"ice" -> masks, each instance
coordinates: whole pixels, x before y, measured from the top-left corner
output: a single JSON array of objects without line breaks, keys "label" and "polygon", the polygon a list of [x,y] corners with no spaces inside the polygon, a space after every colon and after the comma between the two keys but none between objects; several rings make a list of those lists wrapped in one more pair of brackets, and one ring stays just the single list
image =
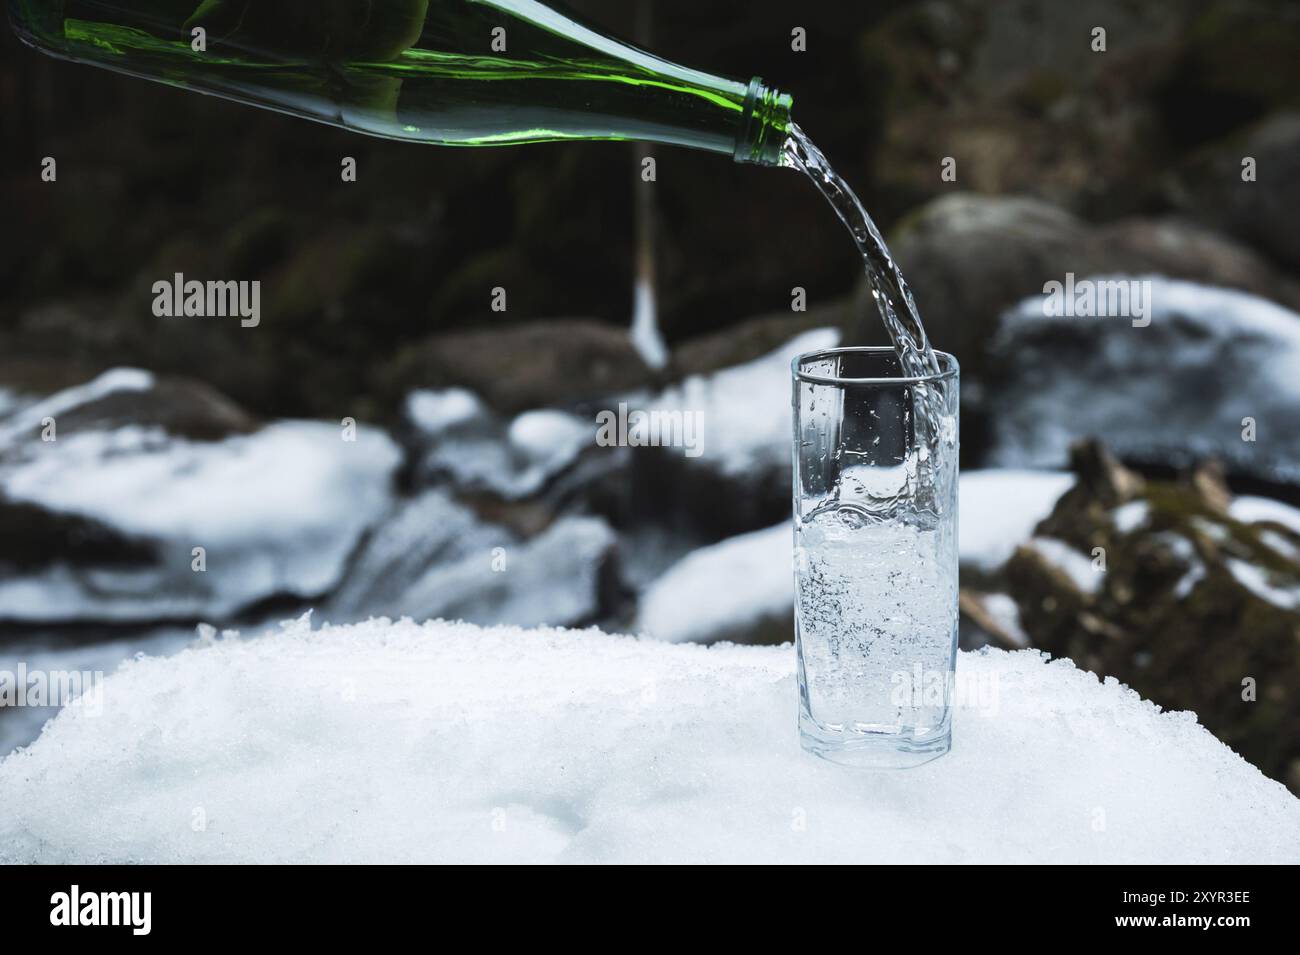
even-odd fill
[{"label": "ice", "polygon": [[667,365],[669,357],[668,348],[658,327],[657,306],[653,285],[640,277],[635,284],[633,314],[630,336],[631,343],[646,365],[653,369],[662,369]]},{"label": "ice", "polygon": [[726,862],[857,862],[1294,863],[1300,860],[1300,802],[1220,743],[1187,713],[1164,713],[1125,688],[1031,651],[960,654],[958,676],[982,690],[955,708],[953,753],[907,772],[869,773],[824,764],[802,753],[796,741],[793,649],[675,645],[590,632],[481,630],[469,625],[378,621],[311,632],[305,620],[250,641],[226,640],[168,657],[134,660],[105,681],[102,714],[65,709],[31,747],[0,760],[0,860],[8,862]]},{"label": "ice", "polygon": [[1074,475],[1065,472],[1012,469],[990,469],[961,473],[959,485],[959,535],[961,563],[985,570],[995,570],[1009,558],[1017,546],[1029,538],[1037,524],[1049,514],[1059,499],[1075,482]]}]

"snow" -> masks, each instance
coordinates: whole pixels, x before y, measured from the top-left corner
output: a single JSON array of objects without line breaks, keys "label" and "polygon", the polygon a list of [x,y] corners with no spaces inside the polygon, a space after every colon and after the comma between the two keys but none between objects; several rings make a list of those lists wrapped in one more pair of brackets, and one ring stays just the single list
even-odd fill
[{"label": "snow", "polygon": [[1018,605],[1010,595],[1003,593],[988,593],[982,595],[982,604],[984,609],[1007,636],[1020,646],[1028,646],[1031,642],[1028,636],[1023,629]]},{"label": "snow", "polygon": [[1145,524],[1150,516],[1150,506],[1148,502],[1141,500],[1129,502],[1117,508],[1111,513],[1116,529],[1122,534],[1128,534]]},{"label": "snow", "polygon": [[1016,469],[990,469],[964,472],[959,477],[959,542],[961,563],[983,570],[993,570],[1004,564],[1017,547],[1031,536],[1037,524],[1049,515],[1058,500],[1075,482],[1074,476],[1066,472]]},{"label": "snow", "polygon": [[[360,427],[353,442],[344,440],[340,427],[328,423],[286,421],[217,442],[193,442],[137,426],[60,435],[56,442],[31,442],[24,457],[0,466],[0,494],[49,510],[99,520],[121,535],[153,542],[158,561],[142,565],[75,568],[64,565],[0,580],[0,618],[15,620],[134,620],[224,615],[273,594],[317,595],[335,585],[358,538],[391,504],[390,480],[401,459],[396,445],[383,433]],[[205,548],[206,571],[192,570],[194,547]]]},{"label": "snow", "polygon": [[457,426],[465,424],[486,415],[488,410],[473,393],[463,388],[451,388],[440,391],[418,389],[407,395],[405,411],[409,421],[426,434],[435,435]]},{"label": "snow", "polygon": [[460,489],[472,492],[489,491],[509,501],[529,497],[543,488],[549,480],[570,466],[584,449],[595,444],[596,423],[559,410],[540,409],[523,412],[508,423],[501,422],[477,397],[462,388],[439,391],[415,391],[406,397],[406,418],[417,431],[418,458],[423,476],[437,482],[448,480]]},{"label": "snow", "polygon": [[1300,534],[1300,509],[1282,502],[1267,498],[1246,495],[1235,498],[1230,505],[1229,512],[1231,517],[1244,523],[1269,522],[1277,523]]},{"label": "snow", "polygon": [[991,390],[989,414],[996,428],[990,462],[1006,467],[1055,467],[1066,463],[1070,442],[1085,436],[1099,436],[1118,456],[1163,465],[1186,466],[1201,458],[1216,457],[1235,471],[1285,483],[1300,480],[1300,422],[1294,411],[1300,396],[1300,314],[1248,293],[1153,276],[1133,277],[1149,283],[1150,325],[1136,328],[1128,318],[1045,317],[1043,296],[1031,296],[1003,315],[991,351],[1005,371]]},{"label": "snow", "polygon": [[706,642],[767,617],[793,617],[792,527],[786,522],[770,528],[729,538],[719,543],[693,551],[670,568],[641,594],[635,630],[668,642]]},{"label": "snow", "polygon": [[374,614],[405,615],[418,619],[449,617],[487,624],[570,625],[592,619],[598,614],[602,567],[617,543],[613,530],[600,518],[567,516],[558,519],[539,535],[526,541],[500,526],[484,522],[444,490],[434,489],[402,503],[374,531],[359,550],[337,592],[325,604],[333,620],[359,620]]},{"label": "snow", "polygon": [[1063,572],[1070,581],[1082,592],[1088,594],[1095,594],[1099,592],[1104,579],[1104,571],[1095,567],[1091,558],[1075,549],[1065,542],[1051,537],[1041,536],[1033,538],[1026,544],[1041,556],[1046,562]]},{"label": "snow", "polygon": [[104,683],[102,713],[65,709],[32,746],[0,761],[0,862],[47,862],[846,862],[1294,863],[1300,859],[1300,801],[1221,744],[1187,713],[1165,713],[1124,687],[1031,651],[962,653],[957,672],[982,691],[955,712],[953,753],[918,769],[881,773],[847,770],[805,756],[796,744],[794,658],[791,648],[674,645],[584,631],[482,630],[463,624],[376,621],[312,632],[304,619],[277,632],[130,662]]},{"label": "snow", "polygon": [[151,373],[139,369],[124,367],[105,371],[90,382],[63,390],[41,400],[22,407],[0,425],[0,445],[6,444],[24,433],[40,428],[45,418],[56,418],[71,410],[102,399],[114,393],[125,391],[147,391],[154,387],[155,379]]},{"label": "snow", "polygon": [[[165,655],[180,649],[195,640],[195,628],[165,627],[126,637],[117,637],[91,644],[71,644],[46,640],[25,640],[0,644],[0,674],[16,674],[23,665],[29,673],[40,671],[44,673],[65,672],[109,674],[136,654]],[[28,744],[38,736],[44,723],[58,713],[58,707],[11,706],[0,708],[0,756],[6,755],[19,746]]]},{"label": "snow", "polygon": [[827,328],[804,332],[761,358],[705,375],[692,376],[654,398],[646,411],[698,411],[703,423],[703,455],[695,460],[701,465],[731,478],[749,478],[755,470],[789,469],[793,426],[791,414],[792,360],[801,353],[837,346],[841,334],[837,329]]},{"label": "snow", "polygon": [[575,415],[557,410],[541,409],[521,413],[509,425],[507,435],[510,444],[530,465],[548,477],[562,469],[575,459],[580,452],[594,443],[596,426],[593,420],[585,420]]},{"label": "snow", "polygon": [[1241,560],[1229,557],[1227,561],[1228,569],[1239,584],[1258,597],[1284,610],[1294,610],[1300,608],[1300,586],[1276,586],[1269,579],[1267,572],[1261,568]]}]

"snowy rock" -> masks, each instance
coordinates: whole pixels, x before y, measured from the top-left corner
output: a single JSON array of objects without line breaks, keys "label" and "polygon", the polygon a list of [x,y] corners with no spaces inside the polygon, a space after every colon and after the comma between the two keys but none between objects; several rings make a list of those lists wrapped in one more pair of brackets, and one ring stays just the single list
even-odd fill
[{"label": "snowy rock", "polygon": [[431,490],[399,506],[367,540],[350,567],[340,587],[325,606],[332,619],[352,621],[380,615],[458,619],[483,624],[545,625],[562,626],[596,620],[609,610],[617,592],[617,538],[603,519],[563,516],[536,537],[523,540],[506,528],[484,521],[444,490]]},{"label": "snowy rock", "polygon": [[630,395],[622,399],[632,411],[673,415],[692,415],[700,424],[701,441],[690,455],[684,447],[639,448],[635,466],[646,489],[639,494],[645,508],[657,514],[672,513],[720,538],[774,522],[789,510],[792,427],[791,410],[791,360],[800,353],[837,345],[841,334],[835,328],[806,331],[758,359],[708,374],[693,375],[653,397]]},{"label": "snowy rock", "polygon": [[792,530],[788,522],[771,528],[740,535],[694,551],[671,567],[641,595],[635,629],[653,638],[669,642],[709,643],[721,640],[743,643],[780,643],[793,639]]},{"label": "snowy rock", "polygon": [[[986,360],[986,347],[997,331],[1000,316],[1027,297],[1040,295],[1046,281],[1064,281],[1068,272],[1079,278],[1122,272],[1152,273],[1214,286],[1236,289],[1300,310],[1300,288],[1247,246],[1208,229],[1179,219],[1128,219],[1096,226],[1047,201],[1021,196],[956,192],[936,198],[907,215],[889,237],[889,244],[910,284],[932,340],[958,356],[962,362],[963,395],[973,397],[968,386],[996,384],[1001,373]],[[1086,178],[1096,180],[1095,168],[1087,166]],[[1144,345],[1144,334],[1138,334],[1133,344]]]},{"label": "snowy rock", "polygon": [[1210,735],[1190,713],[1165,713],[1132,691],[1031,651],[961,653],[957,672],[978,689],[955,712],[953,752],[908,772],[864,773],[823,763],[799,751],[794,732],[794,657],[790,648],[674,645],[587,632],[496,629],[380,621],[310,632],[305,620],[252,641],[226,640],[164,659],[133,660],[104,683],[101,714],[65,709],[33,745],[0,761],[0,861],[7,862],[814,862],[1267,863],[1300,858],[1300,802]]},{"label": "snowy rock", "polygon": [[405,415],[411,427],[418,480],[422,483],[449,483],[460,491],[472,493],[487,492],[507,500],[519,500],[539,493],[548,483],[571,466],[583,451],[594,444],[596,424],[564,411],[544,409],[523,412],[507,422],[496,417],[477,397],[463,389],[449,389],[439,392],[420,390],[408,396]]},{"label": "snowy rock", "polygon": [[1294,412],[1300,397],[1300,315],[1249,294],[1150,276],[1150,326],[1134,327],[1128,318],[1045,317],[1042,297],[1029,298],[1005,316],[994,348],[1007,369],[989,403],[995,436],[990,462],[1009,467],[1056,467],[1065,462],[1070,444],[1079,437],[1099,436],[1121,457],[1162,466],[1187,466],[1202,458],[1218,457],[1234,471],[1276,481],[1300,483],[1300,419]]},{"label": "snowy rock", "polygon": [[1295,510],[1277,502],[1233,501],[1215,468],[1207,466],[1180,481],[1143,480],[1125,469],[1096,442],[1084,442],[1071,451],[1077,480],[1034,530],[1034,534],[986,584],[1014,598],[1022,627],[1033,645],[1100,674],[1114,676],[1163,706],[1195,710],[1206,726],[1266,772],[1300,792],[1300,741],[1292,730],[1300,721],[1300,657],[1293,651],[1300,628],[1300,531],[1293,525]]},{"label": "snowy rock", "polygon": [[[35,565],[19,563],[0,579],[0,619],[29,622],[108,620],[119,622],[225,616],[272,595],[314,596],[333,588],[362,533],[386,510],[391,499],[390,480],[399,462],[399,450],[384,434],[362,427],[349,442],[334,424],[285,420],[244,434],[245,420],[218,404],[216,414],[194,411],[166,418],[178,408],[147,373],[123,369],[25,408],[0,425],[0,511],[22,514],[24,525],[47,529],[74,523],[94,530],[96,546],[88,551],[73,546]],[[56,440],[41,440],[42,420],[54,420]],[[124,393],[132,395],[132,408],[106,404]],[[205,439],[185,437],[176,431],[200,431]]]}]

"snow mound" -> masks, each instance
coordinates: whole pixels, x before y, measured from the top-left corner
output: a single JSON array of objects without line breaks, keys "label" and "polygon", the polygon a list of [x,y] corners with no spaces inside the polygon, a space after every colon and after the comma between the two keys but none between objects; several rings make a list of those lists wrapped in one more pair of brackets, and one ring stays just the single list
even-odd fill
[{"label": "snow mound", "polygon": [[69,707],[33,745],[0,761],[0,861],[13,862],[752,862],[1293,862],[1300,858],[1300,802],[1213,738],[1189,713],[1164,713],[1126,688],[1029,651],[962,654],[957,672],[981,691],[956,713],[953,753],[908,772],[868,773],[827,765],[801,753],[795,740],[794,658],[790,648],[700,647],[573,631],[482,630],[466,624],[375,621],[312,632],[304,619],[256,640],[223,640],[173,656],[133,660],[104,682],[102,714]]}]

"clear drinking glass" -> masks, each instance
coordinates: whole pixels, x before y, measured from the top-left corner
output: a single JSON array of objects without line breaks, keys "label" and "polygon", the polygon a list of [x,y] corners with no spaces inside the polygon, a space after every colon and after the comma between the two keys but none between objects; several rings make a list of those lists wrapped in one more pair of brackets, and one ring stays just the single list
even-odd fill
[{"label": "clear drinking glass", "polygon": [[941,755],[949,750],[958,616],[957,486],[959,365],[951,355],[938,352],[939,374],[908,378],[892,348],[836,348],[804,354],[793,360],[794,464],[793,500],[800,739],[805,750],[838,763],[878,767],[912,767]]}]

